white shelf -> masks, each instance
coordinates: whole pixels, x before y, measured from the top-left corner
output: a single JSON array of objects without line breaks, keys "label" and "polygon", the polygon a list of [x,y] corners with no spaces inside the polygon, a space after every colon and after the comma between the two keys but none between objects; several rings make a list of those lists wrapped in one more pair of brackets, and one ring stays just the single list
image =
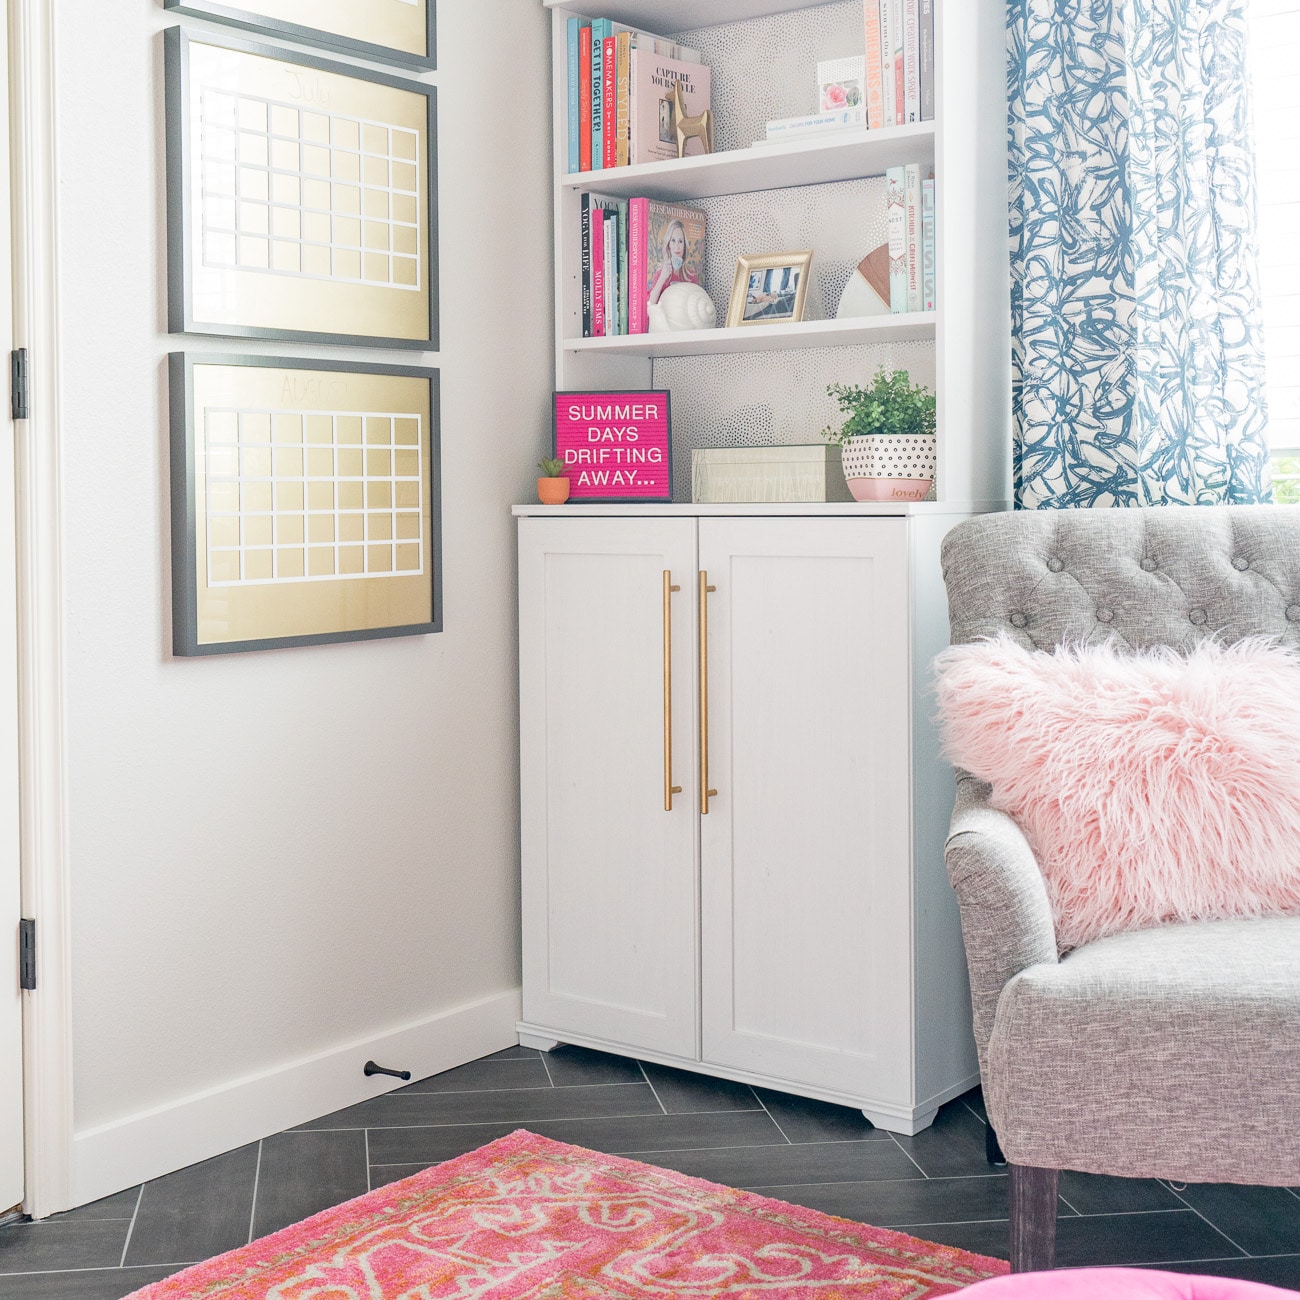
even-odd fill
[{"label": "white shelf", "polygon": [[701,0],[544,0],[545,7],[562,9],[590,18],[612,18],[626,24],[665,35],[687,30],[767,16],[799,7],[788,0],[706,0],[702,5]]},{"label": "white shelf", "polygon": [[866,317],[683,332],[564,340],[563,349],[567,352],[656,358],[733,353],[782,349],[786,350],[894,341],[915,341],[935,338],[935,313],[904,313]]},{"label": "white shelf", "polygon": [[558,182],[563,189],[598,192],[615,197],[644,196],[659,199],[684,200],[840,181],[883,173],[887,167],[916,163],[934,165],[935,123],[925,123],[773,145],[764,145],[706,155],[693,154],[683,159],[564,175]]}]

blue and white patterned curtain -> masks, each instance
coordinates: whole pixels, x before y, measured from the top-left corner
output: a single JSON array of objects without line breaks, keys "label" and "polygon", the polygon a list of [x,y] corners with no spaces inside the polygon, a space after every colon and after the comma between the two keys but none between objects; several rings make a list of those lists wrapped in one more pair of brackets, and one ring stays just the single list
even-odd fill
[{"label": "blue and white patterned curtain", "polygon": [[1270,497],[1255,227],[1256,203],[1246,70],[1246,0],[1009,0],[1009,125],[1017,506],[1025,508],[1258,502]]}]

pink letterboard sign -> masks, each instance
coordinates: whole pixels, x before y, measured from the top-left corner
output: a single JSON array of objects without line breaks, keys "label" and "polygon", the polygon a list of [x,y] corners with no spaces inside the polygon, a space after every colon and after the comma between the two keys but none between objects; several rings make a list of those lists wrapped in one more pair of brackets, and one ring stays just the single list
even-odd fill
[{"label": "pink letterboard sign", "polygon": [[672,470],[669,397],[668,391],[633,391],[629,392],[559,392],[555,393],[554,424],[555,456],[564,462],[572,501],[633,502],[667,502],[672,500]]}]

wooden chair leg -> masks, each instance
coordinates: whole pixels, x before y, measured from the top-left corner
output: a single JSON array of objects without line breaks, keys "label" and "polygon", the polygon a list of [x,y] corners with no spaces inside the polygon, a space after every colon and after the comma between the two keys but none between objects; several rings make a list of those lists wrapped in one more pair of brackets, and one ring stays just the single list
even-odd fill
[{"label": "wooden chair leg", "polygon": [[1011,1272],[1016,1273],[1052,1270],[1054,1264],[1058,1190],[1058,1170],[1010,1164],[1008,1168],[1010,1181],[1010,1238]]}]

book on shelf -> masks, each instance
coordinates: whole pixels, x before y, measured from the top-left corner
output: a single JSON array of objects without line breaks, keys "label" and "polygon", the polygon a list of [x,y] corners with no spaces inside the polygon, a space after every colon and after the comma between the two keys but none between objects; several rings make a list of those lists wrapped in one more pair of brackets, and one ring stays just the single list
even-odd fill
[{"label": "book on shelf", "polygon": [[638,216],[628,224],[638,233],[629,248],[629,270],[632,298],[629,333],[648,333],[648,306],[657,303],[663,289],[674,283],[703,283],[707,219],[705,211],[645,198],[631,199],[630,209]]},{"label": "book on shelf", "polygon": [[581,58],[580,53],[581,33],[585,25],[589,32],[589,24],[584,24],[583,20],[575,16],[569,18],[567,24],[567,98],[566,102],[567,118],[567,143],[568,149],[567,168],[570,173],[578,172],[581,167],[580,149],[581,109],[580,103],[581,95]]},{"label": "book on shelf", "polygon": [[633,165],[678,158],[673,92],[676,85],[681,84],[687,116],[696,116],[711,107],[711,71],[706,65],[662,56],[638,48],[630,78],[630,136],[629,161]]},{"label": "book on shelf", "polygon": [[[703,68],[698,50],[607,19],[590,20],[574,17],[569,20],[567,31],[568,168],[572,173],[629,165],[633,139],[634,81],[639,51],[643,77],[654,77],[654,63],[666,60],[703,69],[704,76],[694,73],[693,82],[707,81],[707,68]],[[675,127],[669,106],[667,135],[672,147],[671,157],[676,157]],[[656,104],[653,115],[656,136],[661,135],[659,120],[662,110]],[[672,81],[666,86],[666,95],[671,97]],[[693,102],[688,88],[687,105]]]},{"label": "book on shelf", "polygon": [[864,0],[866,70],[865,75],[869,127],[901,125],[933,120],[935,99],[935,55],[934,0]]},{"label": "book on shelf", "polygon": [[920,121],[933,121],[935,114],[935,27],[934,0],[919,0],[919,29]]},{"label": "book on shelf", "polygon": [[592,61],[593,55],[591,27],[588,23],[581,26],[579,32],[579,98],[580,114],[578,143],[579,161],[579,172],[591,171],[592,110]]},{"label": "book on shelf", "polygon": [[907,164],[904,169],[905,183],[906,253],[907,289],[906,310],[910,312],[920,311],[922,303],[921,282],[921,180],[920,169],[917,164]]},{"label": "book on shelf", "polygon": [[619,200],[617,207],[618,223],[617,233],[618,263],[618,316],[621,335],[629,333],[629,293],[630,279],[628,271],[628,234],[629,200]]},{"label": "book on shelf", "polygon": [[936,308],[936,211],[935,182],[932,176],[922,180],[922,310],[933,312]]},{"label": "book on shelf", "polygon": [[860,132],[867,124],[866,112],[862,106],[822,113],[818,113],[783,119],[767,121],[765,138],[754,143],[759,144],[781,143],[791,140],[819,136],[834,135],[839,132]]},{"label": "book on shelf", "polygon": [[604,304],[605,332],[607,336],[616,336],[620,333],[617,307],[617,273],[618,257],[617,252],[618,228],[616,208],[606,209],[604,220]]},{"label": "book on shelf", "polygon": [[617,83],[616,38],[612,35],[604,40],[602,63],[604,85],[602,91],[603,123],[603,168],[614,168],[617,164]]},{"label": "book on shelf", "polygon": [[580,262],[582,335],[589,338],[592,334],[591,263],[591,195],[583,193],[580,200]]},{"label": "book on shelf", "polygon": [[903,166],[892,166],[885,171],[886,193],[885,198],[887,239],[889,254],[890,306],[893,313],[905,312],[907,301],[906,172]]},{"label": "book on shelf", "polygon": [[632,45],[632,33],[626,29],[616,32],[616,109],[615,118],[616,144],[614,165],[620,167],[629,165],[630,83],[630,64]]},{"label": "book on shelf", "polygon": [[903,47],[904,125],[919,121],[920,97],[920,84],[919,69],[920,59],[919,36],[919,0],[903,0]]},{"label": "book on shelf", "polygon": [[885,210],[888,254],[888,302],[892,313],[928,311],[935,309],[935,193],[933,175],[919,163],[888,168],[885,173]]},{"label": "book on shelf", "polygon": [[878,17],[882,100],[882,124],[887,127],[895,125],[895,83],[893,70],[894,14],[895,0],[864,0],[867,5],[875,8]]},{"label": "book on shelf", "polygon": [[591,239],[590,267],[592,312],[590,335],[596,338],[605,337],[605,310],[604,209],[594,200],[591,207],[591,219],[590,223]]},{"label": "book on shelf", "polygon": [[885,125],[882,92],[881,35],[881,18],[879,0],[865,0],[865,74],[866,104],[869,128],[875,130]]},{"label": "book on shelf", "polygon": [[604,165],[604,48],[606,35],[612,35],[612,25],[610,19],[597,19],[592,21],[592,57],[591,80],[592,119],[591,138],[591,169],[602,169]]}]

